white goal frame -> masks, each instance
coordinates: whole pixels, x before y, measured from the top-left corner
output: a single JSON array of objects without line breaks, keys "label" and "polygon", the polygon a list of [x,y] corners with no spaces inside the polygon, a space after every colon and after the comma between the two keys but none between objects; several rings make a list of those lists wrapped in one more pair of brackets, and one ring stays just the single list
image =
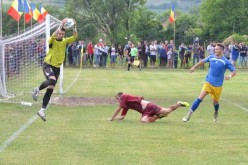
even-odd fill
[{"label": "white goal frame", "polygon": [[[22,31],[17,34],[13,34],[13,35],[1,38],[0,39],[0,102],[8,102],[13,103],[11,102],[17,103],[30,102],[30,100],[28,99],[18,100],[12,101],[12,97],[13,99],[16,95],[14,90],[14,93],[13,91],[9,92],[10,90],[7,83],[8,83],[7,78],[8,80],[7,74],[8,70],[6,70],[5,51],[6,45],[14,44],[18,44],[18,42],[20,43],[21,41],[25,42],[34,38],[40,34],[42,35],[45,34],[46,46],[46,52],[48,52],[49,48],[48,39],[49,41],[51,31],[55,31],[56,29],[59,25],[61,21],[58,19],[48,14],[47,15],[45,20],[46,21],[39,24],[37,23],[28,28],[25,29],[25,31]],[[60,69],[61,69],[60,79],[59,88],[59,93],[63,95],[63,64]],[[29,93],[30,95],[34,86],[32,86],[31,88],[30,86],[30,91]],[[40,68],[40,72],[42,72],[41,67]],[[36,84],[36,86],[38,85],[40,84]],[[20,92],[22,91],[17,91]]]}]

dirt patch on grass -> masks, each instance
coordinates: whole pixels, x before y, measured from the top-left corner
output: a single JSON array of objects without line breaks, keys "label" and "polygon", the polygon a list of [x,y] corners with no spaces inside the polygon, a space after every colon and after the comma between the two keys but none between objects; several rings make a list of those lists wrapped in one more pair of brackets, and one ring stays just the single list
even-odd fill
[{"label": "dirt patch on grass", "polygon": [[[66,106],[89,106],[106,105],[113,105],[118,104],[114,98],[100,97],[56,97],[51,100],[51,104]],[[166,100],[162,99],[151,99],[153,100],[148,100],[154,103],[159,102],[163,102]]]},{"label": "dirt patch on grass", "polygon": [[114,98],[110,98],[96,97],[56,97],[51,100],[51,103],[56,105],[71,106],[88,106],[105,105],[111,105],[116,104],[116,102]]}]

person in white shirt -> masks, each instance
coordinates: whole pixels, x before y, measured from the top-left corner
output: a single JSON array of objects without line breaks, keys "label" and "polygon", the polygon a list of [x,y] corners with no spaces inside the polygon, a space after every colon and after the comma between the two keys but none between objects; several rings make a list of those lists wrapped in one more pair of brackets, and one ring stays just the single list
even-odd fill
[{"label": "person in white shirt", "polygon": [[157,51],[157,47],[152,40],[150,47],[150,63],[151,67],[154,67],[155,66],[156,58]]}]

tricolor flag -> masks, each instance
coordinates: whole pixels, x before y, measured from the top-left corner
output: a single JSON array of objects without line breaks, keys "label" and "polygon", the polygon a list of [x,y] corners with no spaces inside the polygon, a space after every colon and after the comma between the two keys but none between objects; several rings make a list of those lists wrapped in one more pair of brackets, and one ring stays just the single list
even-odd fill
[{"label": "tricolor flag", "polygon": [[37,21],[38,21],[39,15],[40,17],[40,12],[36,7],[34,3],[31,3],[31,7],[33,19]]},{"label": "tricolor flag", "polygon": [[32,14],[31,9],[28,3],[27,4],[27,0],[24,0],[24,12],[25,22],[28,23],[31,19],[32,18]]},{"label": "tricolor flag", "polygon": [[170,13],[169,22],[171,23],[175,22],[176,18],[175,9],[173,5]]},{"label": "tricolor flag", "polygon": [[40,23],[43,22],[45,18],[48,13],[43,7],[41,4],[39,10],[40,11],[40,15],[38,19],[39,24]]},{"label": "tricolor flag", "polygon": [[11,6],[8,10],[7,12],[11,17],[17,21],[19,21],[23,12],[23,6],[21,0],[14,0],[11,5]]}]

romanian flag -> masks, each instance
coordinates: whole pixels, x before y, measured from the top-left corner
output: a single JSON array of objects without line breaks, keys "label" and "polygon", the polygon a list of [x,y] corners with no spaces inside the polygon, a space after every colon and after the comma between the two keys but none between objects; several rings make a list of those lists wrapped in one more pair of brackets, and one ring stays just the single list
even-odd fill
[{"label": "romanian flag", "polygon": [[19,21],[23,12],[23,6],[21,0],[14,0],[11,5],[11,6],[8,10],[7,12],[11,17],[17,21]]},{"label": "romanian flag", "polygon": [[45,18],[48,13],[43,7],[41,4],[39,10],[40,11],[40,15],[38,19],[39,24],[40,23],[43,22]]},{"label": "romanian flag", "polygon": [[37,21],[38,21],[39,15],[40,17],[40,12],[36,7],[34,3],[31,3],[31,7],[33,19]]},{"label": "romanian flag", "polygon": [[30,7],[26,0],[24,0],[24,12],[25,16],[24,14],[25,18],[25,22],[27,23],[31,20],[32,16],[31,8]]},{"label": "romanian flag", "polygon": [[175,22],[176,18],[175,10],[174,6],[173,6],[170,13],[169,22],[171,23]]}]

